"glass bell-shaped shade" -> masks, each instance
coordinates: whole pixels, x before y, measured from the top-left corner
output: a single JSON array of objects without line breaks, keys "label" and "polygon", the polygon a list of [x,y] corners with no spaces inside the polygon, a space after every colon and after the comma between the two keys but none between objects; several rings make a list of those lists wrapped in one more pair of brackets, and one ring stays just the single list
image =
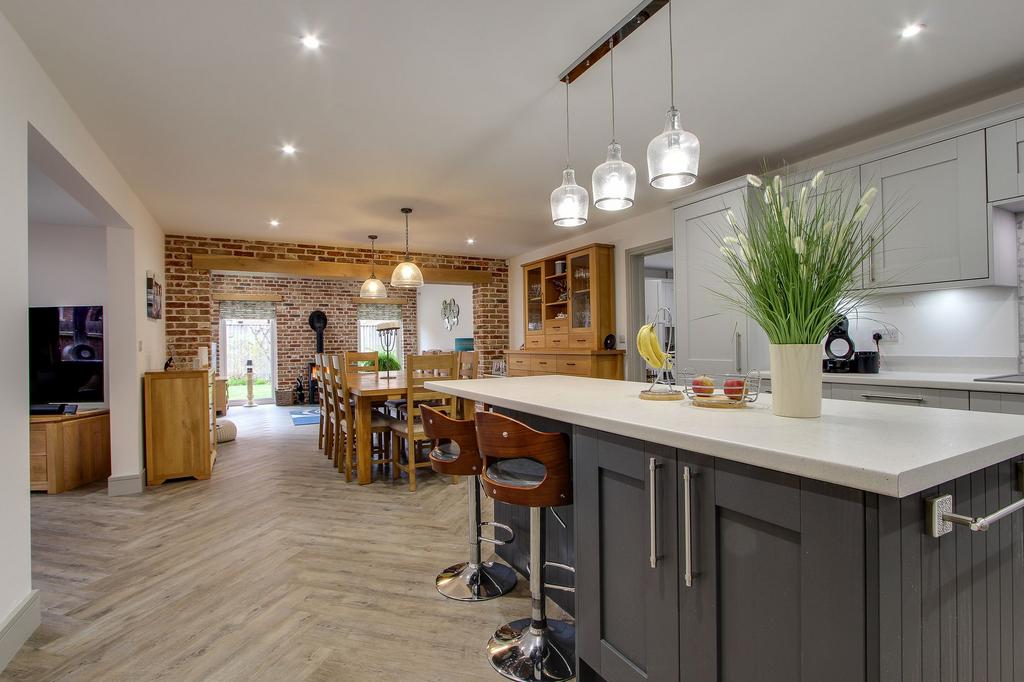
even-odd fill
[{"label": "glass bell-shaped shade", "polygon": [[405,261],[396,266],[392,274],[390,285],[397,288],[418,288],[423,286],[424,282],[422,273],[416,264],[410,261]]},{"label": "glass bell-shaped shade", "polygon": [[386,287],[382,281],[371,275],[362,285],[360,291],[360,297],[374,299],[383,298],[387,297]]},{"label": "glass bell-shaped shade", "polygon": [[636,173],[634,167],[621,159],[621,146],[613,141],[608,147],[607,160],[594,169],[592,177],[592,183],[595,205],[598,209],[613,211],[621,210],[631,207],[634,202],[636,179]]},{"label": "glass bell-shaped shade", "polygon": [[589,196],[587,191],[576,183],[574,169],[566,168],[563,172],[563,183],[551,193],[550,201],[553,224],[559,227],[578,227],[584,225],[588,220]]},{"label": "glass bell-shaped shade", "polygon": [[667,111],[664,131],[648,144],[647,158],[650,186],[660,189],[676,189],[693,184],[697,179],[700,150],[699,139],[692,133],[681,128],[679,111],[673,106]]}]

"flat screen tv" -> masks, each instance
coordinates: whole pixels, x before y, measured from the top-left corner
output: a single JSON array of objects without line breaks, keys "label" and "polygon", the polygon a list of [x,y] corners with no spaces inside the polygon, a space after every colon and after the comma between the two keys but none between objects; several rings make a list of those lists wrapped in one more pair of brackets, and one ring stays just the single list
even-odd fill
[{"label": "flat screen tv", "polygon": [[67,307],[34,307],[29,309],[29,352],[30,400],[32,404],[59,403],[102,403],[105,398],[104,375],[104,331],[102,306],[71,306]]}]

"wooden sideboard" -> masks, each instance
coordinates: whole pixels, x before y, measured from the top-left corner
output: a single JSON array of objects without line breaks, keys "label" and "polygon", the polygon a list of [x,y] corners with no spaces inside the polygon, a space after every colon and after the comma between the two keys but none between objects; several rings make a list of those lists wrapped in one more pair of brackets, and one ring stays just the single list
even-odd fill
[{"label": "wooden sideboard", "polygon": [[214,381],[214,399],[215,409],[217,416],[226,416],[228,409],[228,401],[229,399],[227,379],[220,377],[216,377]]},{"label": "wooden sideboard", "polygon": [[525,376],[541,374],[562,374],[617,379],[623,379],[623,350],[604,350],[604,338],[615,333],[614,267],[613,246],[595,243],[572,251],[555,254],[523,265],[524,335],[524,350],[506,352],[508,376]]},{"label": "wooden sideboard", "polygon": [[105,409],[84,410],[74,415],[42,415],[30,416],[30,490],[56,494],[93,482],[106,480],[111,473],[109,411]]},{"label": "wooden sideboard", "polygon": [[202,479],[210,478],[216,457],[216,421],[214,395],[215,382],[212,370],[172,370],[160,372],[147,372],[144,377],[145,426],[147,485],[159,485],[169,479],[191,477]]}]

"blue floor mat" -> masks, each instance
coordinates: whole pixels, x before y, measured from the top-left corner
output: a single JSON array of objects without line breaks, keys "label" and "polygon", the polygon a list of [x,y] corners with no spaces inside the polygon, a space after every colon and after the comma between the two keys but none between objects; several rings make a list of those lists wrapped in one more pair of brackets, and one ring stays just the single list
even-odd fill
[{"label": "blue floor mat", "polygon": [[292,410],[290,414],[294,426],[319,424],[320,416],[320,412],[319,407],[311,407],[302,409]]}]

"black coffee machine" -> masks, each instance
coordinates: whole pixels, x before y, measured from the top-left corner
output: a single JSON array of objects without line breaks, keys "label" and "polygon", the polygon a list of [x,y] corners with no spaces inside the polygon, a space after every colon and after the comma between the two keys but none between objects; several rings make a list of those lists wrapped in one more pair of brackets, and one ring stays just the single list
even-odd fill
[{"label": "black coffee machine", "polygon": [[879,353],[875,351],[856,351],[854,344],[849,335],[849,320],[844,316],[830,331],[825,342],[825,352],[828,357],[822,361],[823,365],[823,372],[834,373],[879,373]]}]

